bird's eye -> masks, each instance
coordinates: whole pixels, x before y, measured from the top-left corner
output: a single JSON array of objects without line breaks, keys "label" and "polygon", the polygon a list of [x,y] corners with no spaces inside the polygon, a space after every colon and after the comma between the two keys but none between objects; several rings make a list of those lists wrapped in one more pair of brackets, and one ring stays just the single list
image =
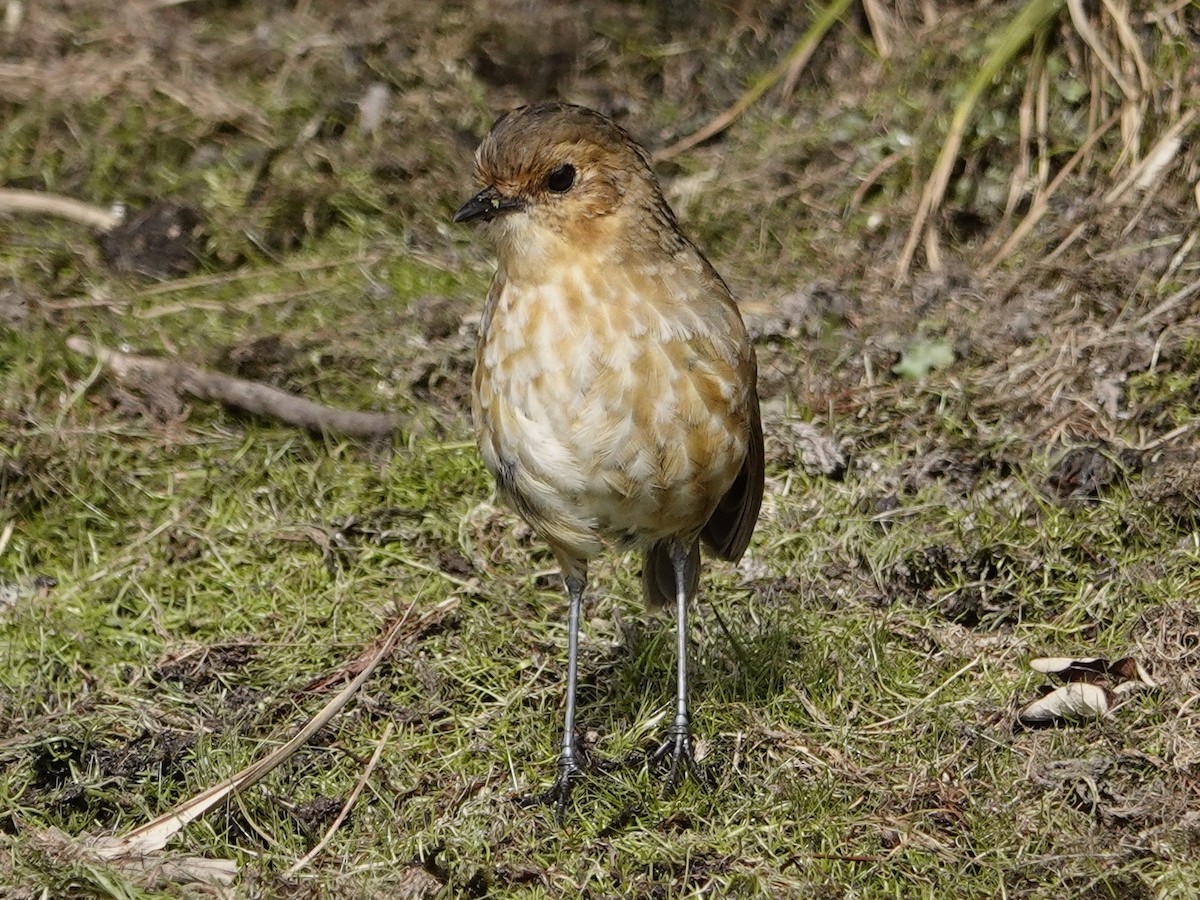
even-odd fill
[{"label": "bird's eye", "polygon": [[545,182],[547,189],[556,193],[565,193],[574,185],[576,177],[576,170],[574,166],[568,163],[564,163],[556,168],[547,175]]}]

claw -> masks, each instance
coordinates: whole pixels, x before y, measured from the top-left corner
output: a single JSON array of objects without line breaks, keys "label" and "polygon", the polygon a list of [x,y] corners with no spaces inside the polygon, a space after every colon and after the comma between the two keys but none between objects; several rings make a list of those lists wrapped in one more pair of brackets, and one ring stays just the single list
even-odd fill
[{"label": "claw", "polygon": [[650,756],[651,765],[656,765],[670,753],[670,761],[663,792],[663,797],[670,797],[676,790],[685,771],[698,782],[704,784],[705,780],[694,758],[689,723],[685,721],[676,721],[669,729],[666,738]]},{"label": "claw", "polygon": [[546,791],[526,797],[521,800],[521,806],[550,805],[554,806],[556,822],[561,826],[564,822],[567,804],[576,781],[583,775],[584,770],[580,765],[578,752],[573,749],[563,751],[559,758],[557,775],[551,787]]},{"label": "claw", "polygon": [[556,823],[561,826],[564,822],[567,804],[575,782],[584,772],[576,765],[564,766],[560,763],[558,774],[551,788],[541,795],[542,802],[548,805],[554,804]]}]

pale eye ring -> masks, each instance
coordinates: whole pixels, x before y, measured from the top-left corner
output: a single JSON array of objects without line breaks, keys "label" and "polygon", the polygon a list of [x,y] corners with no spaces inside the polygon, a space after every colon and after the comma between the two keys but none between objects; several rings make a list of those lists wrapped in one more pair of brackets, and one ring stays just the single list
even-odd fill
[{"label": "pale eye ring", "polygon": [[573,187],[576,179],[576,169],[571,163],[564,163],[555,168],[546,176],[545,183],[547,189],[555,193],[565,193]]}]

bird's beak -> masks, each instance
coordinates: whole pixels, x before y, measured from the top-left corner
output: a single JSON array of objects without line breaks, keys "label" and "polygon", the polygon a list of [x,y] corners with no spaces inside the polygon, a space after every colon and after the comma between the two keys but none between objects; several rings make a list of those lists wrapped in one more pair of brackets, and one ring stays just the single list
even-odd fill
[{"label": "bird's beak", "polygon": [[487,221],[503,213],[524,208],[524,203],[520,200],[503,196],[493,187],[488,186],[476,194],[463,204],[454,214],[452,220],[455,224],[480,219]]}]

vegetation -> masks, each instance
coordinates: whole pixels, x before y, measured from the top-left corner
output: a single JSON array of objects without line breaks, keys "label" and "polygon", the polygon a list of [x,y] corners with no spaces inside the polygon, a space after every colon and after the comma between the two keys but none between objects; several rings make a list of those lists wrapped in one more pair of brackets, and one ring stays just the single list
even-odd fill
[{"label": "vegetation", "polygon": [[[1189,897],[1200,883],[1200,411],[1200,257],[1197,228],[1199,37],[1194,7],[1176,2],[849,3],[840,17],[798,5],[601,4],[586,24],[569,5],[128,3],[10,3],[0,62],[0,184],[130,210],[126,225],[97,232],[70,220],[21,212],[0,196],[0,525],[0,897],[405,896]],[[680,220],[734,287],[757,343],[768,447],[768,498],[750,554],[736,569],[709,566],[694,619],[695,729],[711,785],[689,783],[667,800],[645,759],[672,693],[672,623],[641,610],[635,560],[611,554],[595,570],[582,646],[580,715],[594,766],[560,829],[547,808],[522,802],[551,780],[565,666],[565,602],[550,553],[494,498],[469,430],[470,348],[491,269],[483,251],[447,220],[470,189],[469,154],[499,110],[550,94],[607,109],[651,149]],[[338,407],[395,414],[399,425],[384,439],[311,432],[199,397],[180,380],[122,377],[68,339],[224,372]],[[1124,695],[1109,716],[1027,730],[1016,719],[1043,680],[1028,664],[1037,657],[1135,657],[1158,686]],[[173,833],[162,852],[105,854],[110,843],[268,756],[362,671],[367,676],[345,705],[275,768]]]}]

